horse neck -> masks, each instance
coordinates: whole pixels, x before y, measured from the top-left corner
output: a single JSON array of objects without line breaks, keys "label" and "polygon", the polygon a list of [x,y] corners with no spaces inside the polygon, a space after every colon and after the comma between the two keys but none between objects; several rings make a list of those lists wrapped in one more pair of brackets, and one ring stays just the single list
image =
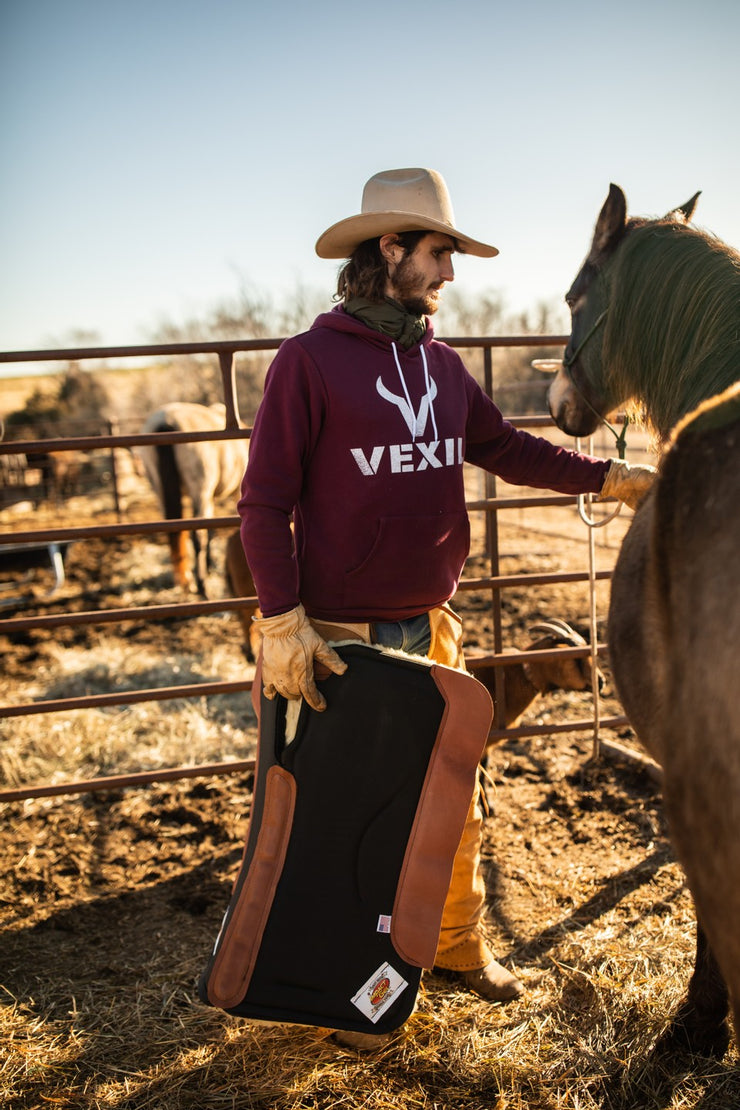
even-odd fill
[{"label": "horse neck", "polygon": [[605,371],[612,396],[637,399],[644,408],[646,416],[662,440],[666,440],[676,422],[704,399],[721,391],[740,377],[740,256],[725,245],[693,229],[673,223],[647,225],[628,234],[615,257],[609,313],[604,340]]}]

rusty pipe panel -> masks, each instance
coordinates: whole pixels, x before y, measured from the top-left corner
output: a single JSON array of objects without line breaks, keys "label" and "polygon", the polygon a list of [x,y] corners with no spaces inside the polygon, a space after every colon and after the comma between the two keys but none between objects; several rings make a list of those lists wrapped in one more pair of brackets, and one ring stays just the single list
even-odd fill
[{"label": "rusty pipe panel", "polygon": [[256,607],[257,597],[248,598],[227,598],[209,601],[174,603],[170,605],[98,610],[48,615],[37,617],[11,618],[0,621],[0,633],[9,633],[44,628],[69,627],[96,624],[117,623],[130,620],[164,620],[251,608]]},{"label": "rusty pipe panel", "polygon": [[198,765],[110,776],[61,784],[32,787],[24,787],[0,792],[0,802],[12,802],[31,798],[48,797],[119,789],[130,786],[137,786],[196,777],[206,777],[254,771],[255,767],[255,760],[243,760],[210,764]]},{"label": "rusty pipe panel", "polygon": [[245,692],[251,690],[253,683],[249,680],[234,682],[215,682],[153,688],[135,691],[44,700],[38,702],[0,707],[0,719],[74,710],[144,702]]},{"label": "rusty pipe panel", "polygon": [[239,516],[227,517],[196,517],[166,520],[145,521],[129,524],[120,523],[80,527],[43,529],[0,534],[0,545],[9,544],[43,542],[72,542],[83,539],[107,537],[114,539],[124,536],[130,536],[204,529],[213,530],[239,527]]},{"label": "rusty pipe panel", "polygon": [[[76,361],[128,357],[143,357],[190,354],[225,354],[252,351],[275,350],[284,342],[284,337],[279,338],[233,341],[209,341],[163,344],[84,348],[72,348],[0,352],[0,363],[48,361]],[[451,346],[465,348],[492,347],[522,347],[565,346],[569,337],[565,335],[541,336],[526,336],[494,337],[440,337],[442,341]]]}]

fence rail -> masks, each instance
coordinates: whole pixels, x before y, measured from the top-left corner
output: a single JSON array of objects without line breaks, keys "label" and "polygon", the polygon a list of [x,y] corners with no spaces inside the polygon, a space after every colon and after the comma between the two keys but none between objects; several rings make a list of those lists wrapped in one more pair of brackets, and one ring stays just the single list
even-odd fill
[{"label": "fence rail", "polygon": [[[49,451],[116,449],[151,444],[231,439],[251,433],[241,426],[236,388],[235,357],[239,352],[276,350],[282,339],[0,352],[0,363],[49,362],[214,354],[218,356],[226,414],[225,427],[220,432],[86,435],[0,443],[0,454],[22,453],[31,456]],[[467,501],[467,510],[486,514],[486,551],[489,575],[463,578],[459,591],[490,591],[494,650],[484,658],[496,665],[496,739],[594,728],[597,712],[592,720],[506,729],[502,725],[505,709],[501,667],[524,653],[502,653],[502,592],[507,588],[590,581],[608,579],[611,572],[570,572],[502,575],[499,569],[498,513],[511,509],[573,506],[576,498],[564,496],[498,497],[495,478],[486,474],[486,497]],[[34,630],[133,621],[154,621],[232,611],[252,606],[256,598],[226,598],[217,600],[0,619],[0,632],[10,635]],[[239,518],[228,516],[47,528],[28,528],[0,535],[0,553],[4,545],[67,543],[83,539],[140,536],[203,528],[218,529],[235,528]],[[64,713],[83,708],[248,691],[253,683],[214,682],[123,691],[84,697],[42,700],[21,704],[0,706],[0,719],[47,713]],[[225,774],[249,765],[249,760],[207,765],[200,770],[183,767],[70,784],[29,787],[0,793],[0,801],[111,788],[110,783],[156,782],[199,774]],[[492,350],[500,348],[563,346],[568,337],[557,335],[535,336],[445,338],[450,347],[483,349],[485,389],[493,397]],[[553,423],[546,415],[511,419],[519,427],[545,427]],[[598,721],[600,728],[622,728],[626,722],[623,716]],[[560,651],[527,652],[528,659],[557,657]],[[591,653],[588,648],[565,649],[565,654],[581,658]]]}]

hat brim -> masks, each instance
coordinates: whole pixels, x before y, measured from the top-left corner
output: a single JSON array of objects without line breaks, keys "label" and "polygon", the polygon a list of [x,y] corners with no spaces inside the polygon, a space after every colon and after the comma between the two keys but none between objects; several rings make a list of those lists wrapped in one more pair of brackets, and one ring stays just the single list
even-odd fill
[{"label": "hat brim", "polygon": [[325,231],[316,242],[315,250],[319,257],[329,259],[345,259],[350,257],[355,249],[364,241],[380,237],[385,234],[409,231],[433,231],[454,237],[461,252],[481,257],[493,257],[499,254],[498,248],[471,238],[445,223],[422,216],[415,216],[406,212],[389,211],[377,213],[366,213],[347,218],[338,222]]}]

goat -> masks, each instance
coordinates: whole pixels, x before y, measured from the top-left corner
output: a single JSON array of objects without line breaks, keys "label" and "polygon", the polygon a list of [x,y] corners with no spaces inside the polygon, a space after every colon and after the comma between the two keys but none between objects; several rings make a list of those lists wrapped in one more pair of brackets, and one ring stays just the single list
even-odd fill
[{"label": "goat", "polygon": [[[520,660],[502,665],[505,714],[504,723],[506,728],[516,727],[527,708],[541,695],[558,689],[579,691],[592,690],[592,661],[590,655],[584,657],[528,661]],[[526,651],[537,651],[588,646],[586,640],[566,622],[555,618],[535,625],[529,630],[531,635],[541,634],[527,646]],[[496,666],[492,663],[478,662],[475,656],[465,656],[469,672],[488,689],[495,702],[496,698],[495,681]],[[599,691],[603,686],[603,675],[597,670],[597,682]],[[487,751],[496,742],[489,740]]]}]

